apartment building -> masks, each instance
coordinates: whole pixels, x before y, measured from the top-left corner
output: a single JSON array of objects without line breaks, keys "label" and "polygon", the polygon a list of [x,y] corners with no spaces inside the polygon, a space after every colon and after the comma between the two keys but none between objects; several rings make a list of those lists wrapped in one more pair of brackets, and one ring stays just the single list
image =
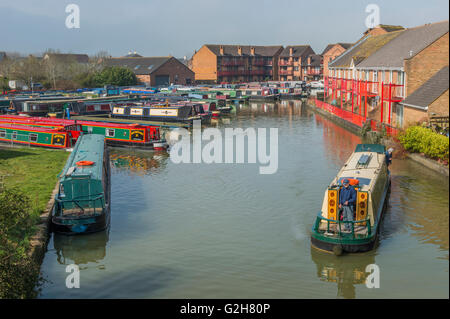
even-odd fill
[{"label": "apartment building", "polygon": [[202,46],[199,50],[195,52],[192,58],[192,69],[195,73],[195,79],[197,83],[234,83],[260,81],[278,80],[278,58],[283,49],[283,46],[252,46],[230,45],[215,45],[207,44]]},{"label": "apartment building", "polygon": [[308,67],[308,56],[315,54],[312,48],[308,45],[300,45],[296,46],[289,46],[283,49],[283,50],[279,56],[278,68],[278,80],[283,81],[291,81],[306,80],[307,73]]}]

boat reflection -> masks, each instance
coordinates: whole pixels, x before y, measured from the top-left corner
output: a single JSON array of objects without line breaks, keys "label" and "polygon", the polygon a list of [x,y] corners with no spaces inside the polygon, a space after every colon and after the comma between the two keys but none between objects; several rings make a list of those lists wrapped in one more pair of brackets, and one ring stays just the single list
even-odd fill
[{"label": "boat reflection", "polygon": [[109,229],[101,232],[80,236],[69,236],[54,234],[53,240],[57,258],[57,262],[64,265],[71,264],[75,264],[80,265],[92,262],[97,263],[103,260],[106,255],[106,246],[109,239]]},{"label": "boat reflection", "polygon": [[134,150],[114,149],[110,149],[110,157],[111,165],[112,169],[118,171],[131,172],[143,175],[149,173],[158,173],[164,169],[170,156],[167,152],[142,151]]},{"label": "boat reflection", "polygon": [[356,292],[355,285],[364,285],[369,272],[365,272],[367,265],[375,263],[375,256],[373,253],[348,255],[341,257],[311,249],[311,256],[317,268],[317,277],[322,281],[337,283],[337,297],[340,298],[352,299],[356,297]]}]

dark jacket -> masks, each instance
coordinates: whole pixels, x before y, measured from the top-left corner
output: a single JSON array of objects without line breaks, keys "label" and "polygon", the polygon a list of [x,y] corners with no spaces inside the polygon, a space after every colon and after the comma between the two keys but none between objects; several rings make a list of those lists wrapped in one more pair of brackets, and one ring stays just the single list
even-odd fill
[{"label": "dark jacket", "polygon": [[392,162],[392,153],[389,153],[387,150],[385,154],[386,164],[389,166]]},{"label": "dark jacket", "polygon": [[353,186],[348,186],[348,188],[347,188],[343,186],[340,191],[339,198],[339,204],[345,205],[344,204],[347,200],[348,202],[348,206],[350,206],[355,205],[356,199],[356,191]]}]

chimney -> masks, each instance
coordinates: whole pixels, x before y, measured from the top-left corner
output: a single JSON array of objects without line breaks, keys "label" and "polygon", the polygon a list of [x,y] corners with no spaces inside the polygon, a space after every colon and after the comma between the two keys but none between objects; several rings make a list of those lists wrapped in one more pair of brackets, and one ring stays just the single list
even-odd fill
[{"label": "chimney", "polygon": [[255,54],[255,49],[256,48],[252,47],[250,49],[250,53],[253,57]]},{"label": "chimney", "polygon": [[220,47],[220,55],[224,55],[224,49],[222,45]]},{"label": "chimney", "polygon": [[289,49],[289,55],[292,56],[293,56],[293,49],[291,46]]},{"label": "chimney", "polygon": [[242,47],[240,46],[238,46],[238,55],[242,55]]}]

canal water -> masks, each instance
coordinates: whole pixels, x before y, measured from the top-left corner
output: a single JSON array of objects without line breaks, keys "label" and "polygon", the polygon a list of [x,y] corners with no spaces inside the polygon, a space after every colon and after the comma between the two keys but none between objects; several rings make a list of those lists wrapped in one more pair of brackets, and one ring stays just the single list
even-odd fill
[{"label": "canal water", "polygon": [[[358,137],[314,113],[299,101],[284,101],[275,103],[251,103],[237,108],[236,113],[216,124],[218,128],[233,127],[279,128],[279,161],[277,174],[259,175],[259,164],[174,164],[166,154],[111,149],[112,181],[112,217],[109,231],[85,236],[71,237],[52,236],[41,268],[43,281],[39,287],[41,298],[449,298],[449,180],[409,160],[395,158],[392,167],[392,191],[377,249],[367,253],[337,257],[316,251],[310,247],[310,230],[321,204],[325,188],[360,141]],[[66,284],[66,265],[77,264],[80,269],[80,288],[67,289]],[[380,271],[380,288],[367,288],[365,284],[368,264],[376,264]]]}]

